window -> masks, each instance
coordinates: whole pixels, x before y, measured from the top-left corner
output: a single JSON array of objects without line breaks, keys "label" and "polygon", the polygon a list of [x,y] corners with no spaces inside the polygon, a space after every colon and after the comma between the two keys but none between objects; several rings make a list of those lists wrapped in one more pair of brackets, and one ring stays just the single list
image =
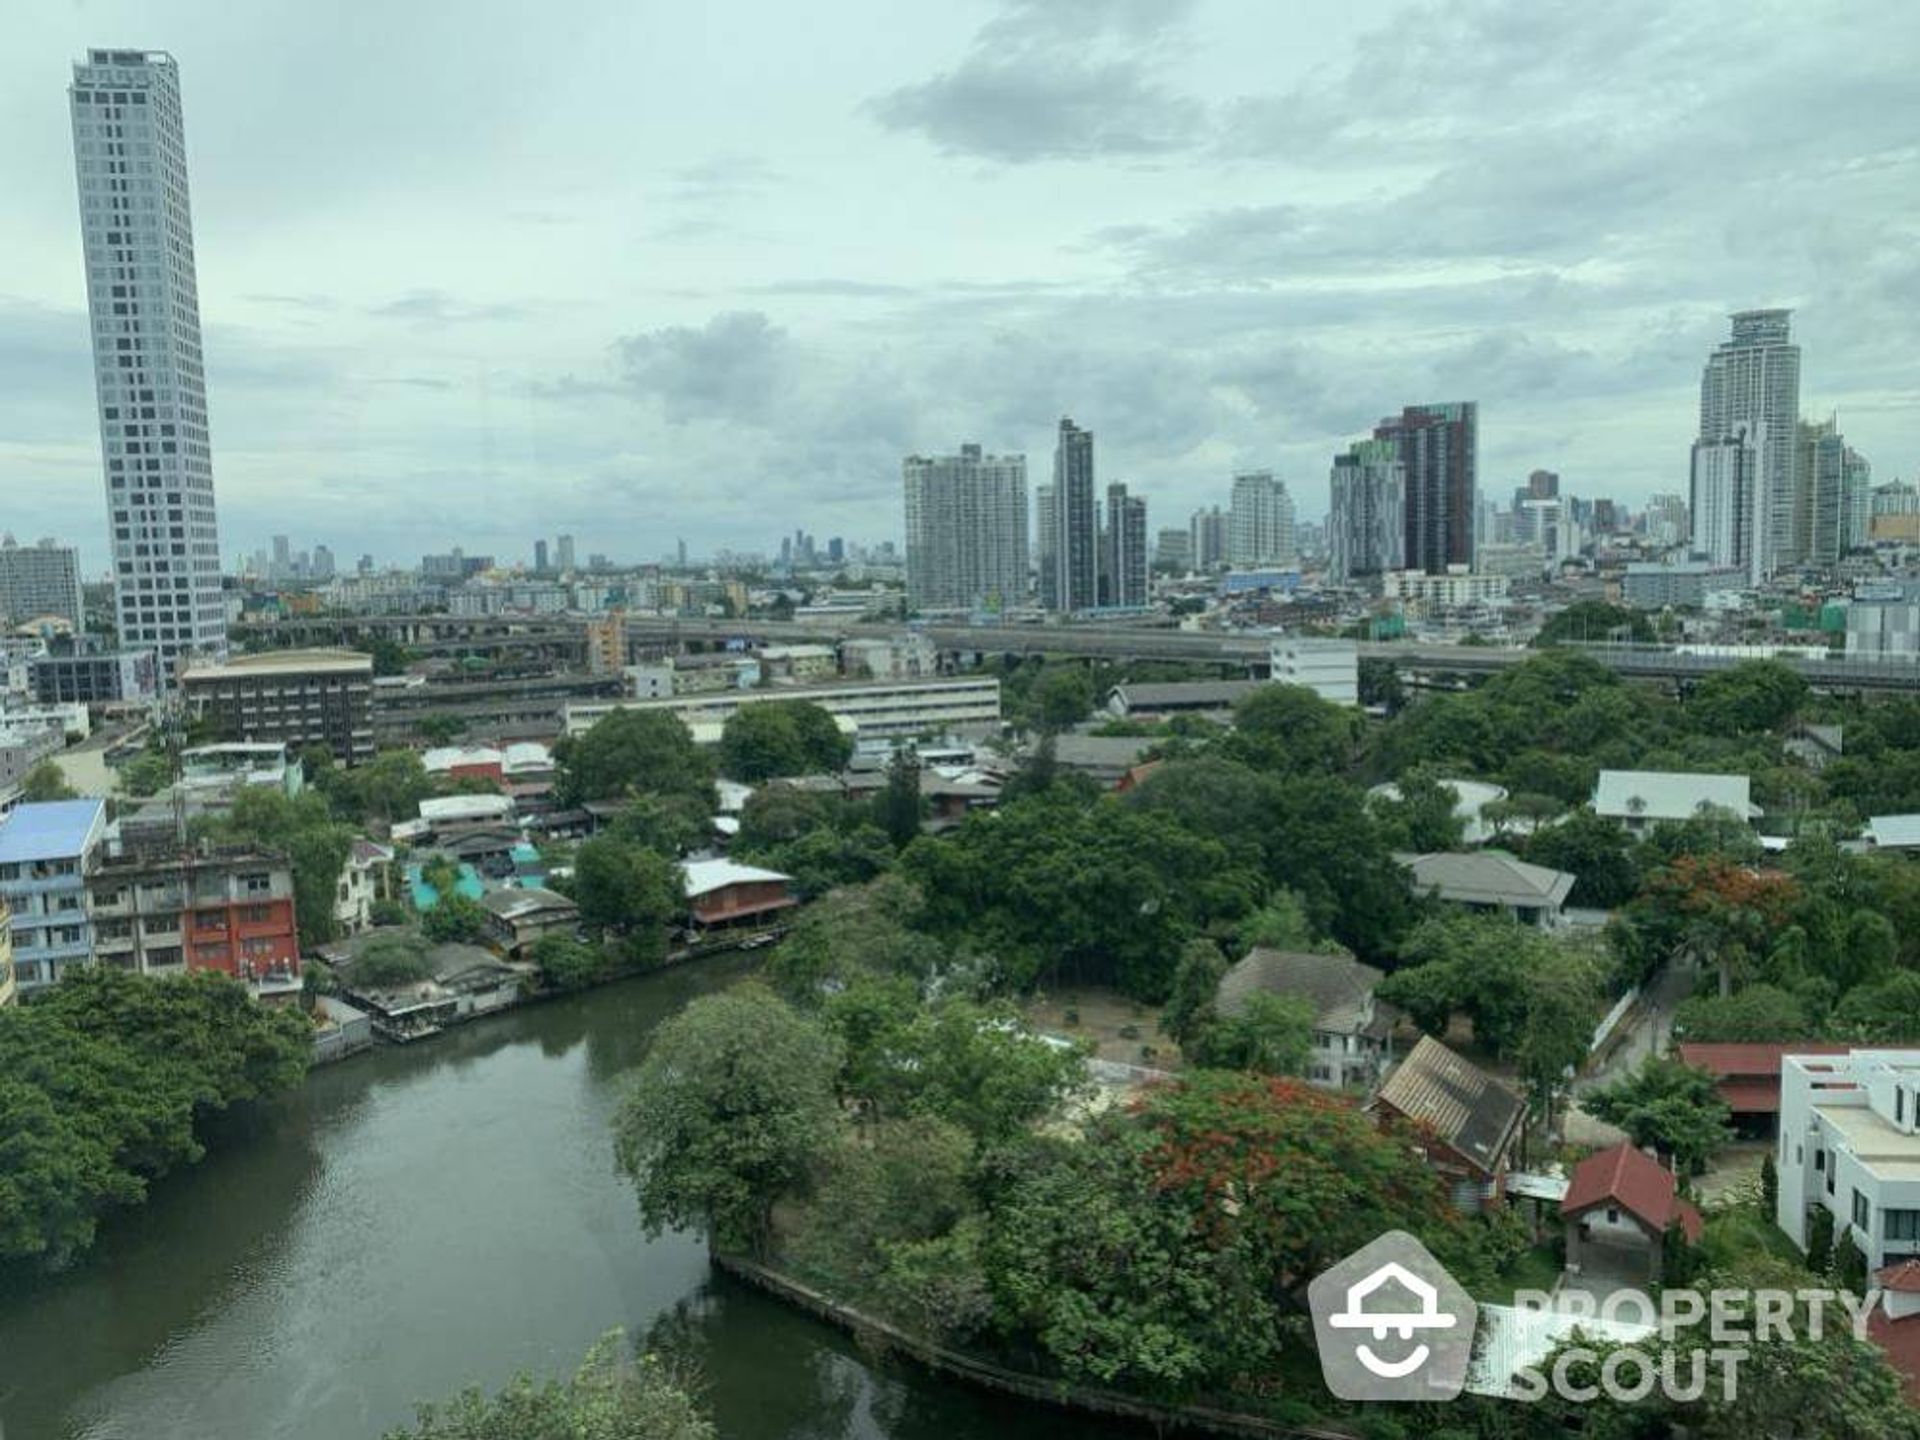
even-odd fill
[{"label": "window", "polygon": [[1886,1241],[1920,1241],[1920,1210],[1888,1208],[1881,1212]]},{"label": "window", "polygon": [[1852,1196],[1852,1219],[1855,1226],[1865,1233],[1871,1234],[1871,1206],[1866,1196],[1861,1191],[1855,1190]]},{"label": "window", "polygon": [[1816,1148],[1814,1167],[1817,1173],[1822,1173],[1825,1169],[1825,1151]]}]

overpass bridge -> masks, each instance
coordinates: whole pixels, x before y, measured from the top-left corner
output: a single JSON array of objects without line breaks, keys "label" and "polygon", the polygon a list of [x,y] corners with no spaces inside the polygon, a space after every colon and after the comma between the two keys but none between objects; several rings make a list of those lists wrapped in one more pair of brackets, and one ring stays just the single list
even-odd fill
[{"label": "overpass bridge", "polygon": [[[629,642],[667,653],[760,644],[834,643],[851,638],[894,638],[909,630],[924,636],[943,654],[1083,657],[1087,659],[1168,661],[1256,669],[1266,665],[1270,640],[1262,633],[1193,631],[1132,625],[993,625],[812,620],[718,619],[629,615],[625,621]],[[585,616],[399,616],[292,617],[247,628],[275,644],[365,644],[378,637],[433,655],[515,654],[576,666],[585,659]],[[1682,647],[1636,644],[1583,643],[1575,647],[1625,677],[1686,682],[1732,667],[1750,656]],[[1464,676],[1499,673],[1539,652],[1523,649],[1382,641],[1358,643],[1361,658],[1388,660],[1404,672]],[[1819,689],[1920,693],[1920,657],[1778,656]]]}]

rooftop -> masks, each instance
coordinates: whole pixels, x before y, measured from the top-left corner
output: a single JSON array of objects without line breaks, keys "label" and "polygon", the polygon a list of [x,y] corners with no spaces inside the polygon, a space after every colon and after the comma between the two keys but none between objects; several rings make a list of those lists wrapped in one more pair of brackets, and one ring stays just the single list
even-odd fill
[{"label": "rooftop", "polygon": [[79,799],[73,800],[23,803],[0,819],[0,864],[21,863],[78,857],[90,842],[97,839],[104,824],[104,801],[100,799]]},{"label": "rooftop", "polygon": [[1920,814],[1901,814],[1870,817],[1866,829],[1867,838],[1875,847],[1890,848],[1920,848]]},{"label": "rooftop", "polygon": [[1562,906],[1576,881],[1575,875],[1519,860],[1501,851],[1486,850],[1470,852],[1439,852],[1402,859],[1412,873],[1415,888],[1436,892],[1442,899],[1462,903],[1534,908]]},{"label": "rooftop", "polygon": [[1871,1173],[1883,1181],[1920,1181],[1920,1135],[1904,1134],[1869,1107],[1860,1105],[1814,1105],[1814,1112],[1832,1127],[1854,1157]]},{"label": "rooftop", "polygon": [[1848,1053],[1848,1045],[1823,1042],[1780,1042],[1742,1043],[1681,1043],[1677,1050],[1683,1063],[1719,1077],[1767,1078],[1778,1084],[1782,1057],[1787,1054],[1819,1055]]},{"label": "rooftop", "polygon": [[1493,1173],[1517,1130],[1525,1104],[1519,1096],[1429,1036],[1423,1037],[1403,1062],[1393,1071],[1375,1099],[1424,1128],[1485,1173]]},{"label": "rooftop", "polygon": [[1687,820],[1709,808],[1725,809],[1744,819],[1756,818],[1762,812],[1750,802],[1750,777],[1743,775],[1707,773],[1601,770],[1592,800],[1595,811],[1604,816],[1644,818],[1654,820]]},{"label": "rooftop", "polygon": [[681,863],[687,897],[691,899],[735,885],[754,883],[787,883],[791,877],[781,873],[724,859],[685,861]]},{"label": "rooftop", "polygon": [[184,679],[188,682],[247,677],[271,674],[364,673],[371,677],[373,662],[370,654],[345,649],[316,648],[273,651],[230,658],[225,664],[196,667],[187,671]]},{"label": "rooftop", "polygon": [[1575,1168],[1561,1206],[1562,1215],[1571,1217],[1602,1203],[1613,1203],[1638,1218],[1650,1230],[1659,1235],[1677,1223],[1690,1240],[1698,1240],[1703,1225],[1699,1211],[1678,1196],[1675,1175],[1630,1143],[1624,1142],[1589,1156]]},{"label": "rooftop", "polygon": [[1315,1006],[1315,1028],[1341,1034],[1367,1032],[1385,1035],[1399,1014],[1389,1006],[1372,1007],[1368,1002],[1383,973],[1346,955],[1291,952],[1255,947],[1223,975],[1217,994],[1216,1006],[1223,1015],[1236,1016],[1254,994],[1294,995],[1306,998]]},{"label": "rooftop", "polygon": [[479,901],[486,909],[499,918],[511,921],[545,911],[573,911],[577,909],[574,901],[553,891],[537,887],[518,887],[487,891]]}]

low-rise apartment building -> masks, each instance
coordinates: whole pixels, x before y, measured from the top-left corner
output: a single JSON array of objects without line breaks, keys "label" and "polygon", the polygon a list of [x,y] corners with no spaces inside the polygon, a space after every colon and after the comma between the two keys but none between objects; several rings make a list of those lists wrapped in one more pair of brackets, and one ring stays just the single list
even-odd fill
[{"label": "low-rise apartment building", "polygon": [[32,663],[32,683],[35,699],[43,704],[80,704],[99,707],[151,704],[158,696],[161,677],[155,652],[148,650],[127,650],[103,652],[82,649],[75,653],[53,653],[36,657]]},{"label": "low-rise apartment building", "polygon": [[0,819],[0,897],[10,909],[14,972],[20,993],[27,996],[58,981],[69,968],[89,964],[93,955],[91,927],[87,912],[85,879],[103,843],[106,826],[104,801],[96,799],[20,804]]},{"label": "low-rise apartment building", "polygon": [[296,750],[309,745],[325,745],[339,762],[350,765],[371,759],[375,751],[372,715],[373,663],[370,655],[346,650],[302,650],[239,657],[224,664],[187,670],[182,682],[189,710],[226,741],[281,742]]},{"label": "low-rise apartment building", "polygon": [[86,879],[86,894],[98,962],[145,974],[176,974],[191,970],[215,970],[250,982],[300,974],[292,873],[284,856],[247,847],[109,855]]},{"label": "low-rise apartment building", "polygon": [[1804,1250],[1807,1246],[1812,1215],[1819,1208],[1831,1214],[1834,1236],[1851,1233],[1870,1273],[1898,1260],[1920,1255],[1920,1050],[1853,1050],[1843,1054],[1782,1056],[1776,1222]]},{"label": "low-rise apartment building", "polygon": [[953,677],[928,679],[783,686],[644,700],[570,703],[566,710],[566,733],[571,736],[582,734],[615,709],[662,710],[678,715],[699,738],[718,739],[718,727],[743,706],[767,700],[805,700],[819,705],[836,717],[852,723],[859,738],[935,735],[997,727],[1001,717],[999,680],[987,677]]}]

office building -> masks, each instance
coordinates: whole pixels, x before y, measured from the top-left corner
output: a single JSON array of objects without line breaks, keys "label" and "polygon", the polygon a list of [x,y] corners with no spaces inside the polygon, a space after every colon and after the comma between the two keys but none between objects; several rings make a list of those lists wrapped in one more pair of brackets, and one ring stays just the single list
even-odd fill
[{"label": "office building", "polygon": [[69,649],[35,657],[31,663],[32,685],[36,702],[45,705],[78,704],[90,706],[149,705],[159,696],[160,674],[155,652],[151,649],[103,651],[83,639]]},{"label": "office building", "polygon": [[0,901],[11,911],[14,971],[21,996],[28,996],[58,981],[70,968],[91,962],[93,938],[86,908],[85,879],[102,844],[106,827],[105,802],[99,798],[20,804],[0,818]]},{"label": "office building", "polygon": [[1870,1276],[1894,1261],[1920,1256],[1920,1050],[1853,1049],[1843,1054],[1794,1054],[1781,1056],[1775,1222],[1803,1250],[1808,1246],[1815,1210],[1824,1209],[1832,1220],[1832,1238],[1851,1237]]},{"label": "office building", "polygon": [[123,645],[157,651],[165,685],[191,655],[224,658],[227,642],[178,68],[165,52],[93,50],[74,67],[70,98],[113,559],[118,637]]},{"label": "office building", "polygon": [[1148,603],[1147,519],[1145,499],[1129,496],[1125,483],[1116,483],[1108,485],[1106,522],[1103,532],[1103,553],[1099,580],[1102,605],[1119,608],[1142,608]]},{"label": "office building", "polygon": [[1560,477],[1558,473],[1542,469],[1537,469],[1529,473],[1526,489],[1527,497],[1533,499],[1542,499],[1557,498],[1560,493]]},{"label": "office building", "polygon": [[536,540],[534,547],[534,556],[533,569],[538,574],[546,574],[549,569],[549,552],[548,543],[544,538]]},{"label": "office building", "polygon": [[84,631],[84,609],[77,551],[46,538],[31,546],[21,546],[10,533],[0,540],[0,620],[13,627],[51,615],[69,621],[76,635]]},{"label": "office building", "polygon": [[270,652],[238,658],[224,665],[190,669],[183,678],[187,707],[196,719],[207,724],[215,738],[228,741],[283,742],[296,751],[308,745],[325,745],[339,763],[353,765],[372,758],[374,751],[372,720],[372,657],[343,649]]},{"label": "office building", "polygon": [[1230,518],[1218,505],[1205,510],[1196,510],[1190,518],[1189,527],[1191,562],[1194,569],[1204,573],[1217,569],[1227,564]]},{"label": "office building", "polygon": [[627,701],[570,702],[565,709],[565,734],[577,737],[617,709],[666,711],[681,718],[699,744],[718,743],[727,719],[744,706],[768,700],[806,700],[827,709],[844,731],[861,740],[955,733],[987,734],[998,730],[1001,714],[999,680],[971,676],[763,687]]},{"label": "office building", "polygon": [[1659,610],[1669,607],[1702,607],[1708,589],[1738,578],[1736,572],[1717,571],[1706,560],[1658,563],[1631,562],[1626,566],[1622,584],[1622,600],[1630,609]]},{"label": "office building", "polygon": [[1098,604],[1099,516],[1095,493],[1093,435],[1065,417],[1060,421],[1051,486],[1040,487],[1043,507],[1039,527],[1045,548],[1042,555],[1041,602],[1046,608],[1066,613],[1092,609]]},{"label": "office building", "polygon": [[[1698,433],[1693,452],[1695,550],[1716,563],[1737,563],[1755,583],[1797,562],[1800,547],[1794,485],[1796,430],[1799,418],[1800,350],[1790,339],[1790,309],[1741,311],[1731,316],[1731,338],[1712,352],[1702,374]],[[1719,549],[1701,545],[1703,500],[1712,505],[1734,504],[1740,513],[1733,527],[1718,518],[1708,535],[1716,541],[1733,532],[1742,550],[1729,561]],[[1737,446],[1745,453],[1737,458],[1727,453]]]},{"label": "office building", "polygon": [[961,444],[958,454],[934,457],[910,456],[903,461],[903,479],[908,603],[915,610],[1002,610],[1024,602],[1028,575],[1028,508],[1025,455],[985,455],[980,445]]},{"label": "office building", "polygon": [[[1395,444],[1405,473],[1406,511],[1404,557],[1406,567],[1440,575],[1453,566],[1472,566],[1475,559],[1475,501],[1477,493],[1477,406],[1474,401],[1406,407],[1400,415],[1380,421],[1373,438]],[[1545,471],[1535,474],[1550,477],[1557,491],[1557,478]]]},{"label": "office building", "polygon": [[1233,480],[1228,525],[1227,562],[1236,569],[1293,566],[1297,560],[1294,505],[1284,483],[1267,470],[1236,475]]},{"label": "office building", "polygon": [[1154,563],[1156,568],[1178,575],[1187,574],[1193,569],[1191,535],[1190,530],[1179,528],[1162,528],[1155,538]]},{"label": "office building", "polygon": [[1405,472],[1396,443],[1387,440],[1355,441],[1345,453],[1335,456],[1330,477],[1329,572],[1336,581],[1347,582],[1405,568]]},{"label": "office building", "polygon": [[[1803,564],[1834,567],[1847,550],[1854,525],[1855,496],[1849,490],[1849,481],[1857,482],[1864,463],[1846,444],[1837,427],[1836,417],[1822,422],[1801,422],[1797,425],[1794,458],[1794,558]],[[1855,462],[1849,474],[1849,456]]]},{"label": "office building", "polygon": [[576,567],[575,540],[571,534],[558,535],[556,542],[556,563],[561,572],[572,572]]}]

